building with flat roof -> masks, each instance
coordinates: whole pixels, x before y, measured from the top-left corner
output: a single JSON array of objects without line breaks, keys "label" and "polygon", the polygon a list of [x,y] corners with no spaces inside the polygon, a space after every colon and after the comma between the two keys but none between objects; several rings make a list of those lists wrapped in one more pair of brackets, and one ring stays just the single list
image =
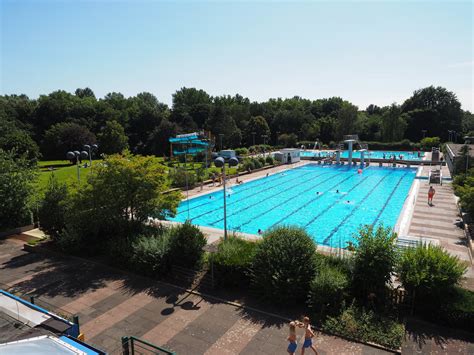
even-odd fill
[{"label": "building with flat roof", "polygon": [[[469,160],[474,159],[474,144],[461,144],[447,143],[446,146],[445,160],[450,171],[452,176],[453,175],[458,172],[457,170],[465,171],[466,167],[470,168],[471,161]],[[463,152],[463,147],[468,146],[469,158],[465,158]]]}]

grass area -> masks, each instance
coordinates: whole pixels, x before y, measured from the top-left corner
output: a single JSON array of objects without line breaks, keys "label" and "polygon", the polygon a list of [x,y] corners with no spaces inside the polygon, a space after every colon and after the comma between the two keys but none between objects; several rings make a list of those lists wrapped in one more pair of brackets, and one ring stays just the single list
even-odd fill
[{"label": "grass area", "polygon": [[[52,173],[55,175],[59,182],[69,184],[77,181],[77,169],[76,165],[71,165],[68,160],[57,160],[53,161],[42,161],[38,163],[39,171],[38,181],[37,181],[40,191],[44,191],[44,190]],[[80,176],[81,180],[86,178],[90,171],[90,167],[84,168],[80,166]],[[93,160],[93,165],[101,162],[103,160]]]}]

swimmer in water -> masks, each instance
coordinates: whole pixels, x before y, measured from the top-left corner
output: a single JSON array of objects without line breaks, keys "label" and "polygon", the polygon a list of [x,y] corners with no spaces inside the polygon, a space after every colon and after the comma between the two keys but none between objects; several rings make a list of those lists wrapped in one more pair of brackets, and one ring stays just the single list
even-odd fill
[{"label": "swimmer in water", "polygon": [[336,193],[339,193],[339,190],[337,188]]}]

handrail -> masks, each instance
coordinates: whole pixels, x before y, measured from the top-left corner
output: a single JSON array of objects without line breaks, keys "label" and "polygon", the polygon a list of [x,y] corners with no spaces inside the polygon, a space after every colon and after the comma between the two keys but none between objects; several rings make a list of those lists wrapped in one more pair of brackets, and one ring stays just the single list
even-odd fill
[{"label": "handrail", "polygon": [[125,336],[121,338],[122,346],[122,350],[124,355],[134,355],[135,353],[134,346],[135,348],[135,342],[140,343],[138,344],[143,344],[153,349],[159,351],[155,354],[158,354],[158,352],[169,355],[176,355],[176,353],[169,350],[153,344],[149,342],[134,336]]}]

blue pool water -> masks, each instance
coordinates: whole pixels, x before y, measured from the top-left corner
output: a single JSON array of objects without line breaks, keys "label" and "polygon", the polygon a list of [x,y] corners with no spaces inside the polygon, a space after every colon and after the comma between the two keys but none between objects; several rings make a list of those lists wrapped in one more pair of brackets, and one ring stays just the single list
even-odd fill
[{"label": "blue pool water", "polygon": [[[418,157],[418,152],[394,151],[369,151],[368,154],[370,158],[377,159],[390,159],[390,157],[395,156],[398,160],[401,154],[403,160],[409,160],[418,161],[423,159],[424,152],[420,152],[420,157]],[[331,154],[335,154],[334,152],[320,151],[301,151],[300,155],[303,157],[325,157]],[[353,158],[360,158],[361,154],[359,151],[353,151]],[[342,151],[341,156],[343,158],[348,158],[348,151]],[[365,156],[367,160],[367,152]]]},{"label": "blue pool water", "polygon": [[[257,234],[258,229],[266,230],[271,227],[280,224],[289,224],[304,227],[317,243],[335,247],[345,247],[362,224],[378,225],[382,223],[387,226],[395,225],[416,173],[416,169],[403,168],[371,167],[365,169],[362,174],[357,174],[357,168],[347,166],[324,166],[310,164],[292,169],[239,185],[229,184],[227,203],[227,220],[228,230]],[[193,224],[223,229],[223,194],[221,190],[182,202],[179,206],[177,215],[169,220],[184,222],[189,217]]]}]

